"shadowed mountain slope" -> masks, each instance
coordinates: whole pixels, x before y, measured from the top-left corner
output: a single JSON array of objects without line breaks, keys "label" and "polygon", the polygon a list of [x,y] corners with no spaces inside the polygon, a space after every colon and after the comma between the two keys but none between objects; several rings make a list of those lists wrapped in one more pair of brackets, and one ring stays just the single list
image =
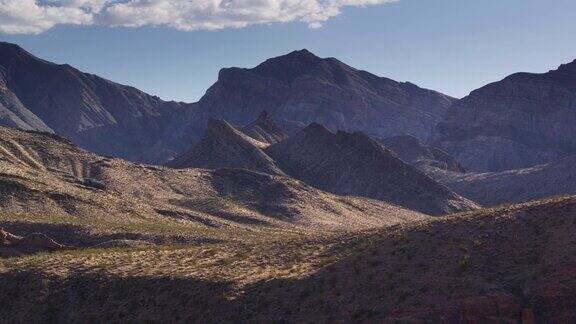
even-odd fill
[{"label": "shadowed mountain slope", "polygon": [[426,172],[429,169],[438,169],[457,172],[465,172],[464,169],[456,159],[445,152],[433,146],[427,145],[417,138],[409,135],[402,135],[378,140],[386,147],[391,150],[399,156],[404,161]]},{"label": "shadowed mountain slope", "polygon": [[485,205],[490,206],[508,203],[515,203],[555,196],[576,194],[576,156],[571,156],[561,160],[522,169],[504,171],[500,172],[476,173],[469,173],[465,174],[449,172],[438,170],[430,173],[431,176],[463,196]]},{"label": "shadowed mountain slope", "polygon": [[260,112],[266,110],[275,118],[299,122],[307,125],[313,122],[317,122],[333,130],[362,131],[368,134],[386,137],[407,133],[422,138],[430,137],[431,130],[444,115],[453,99],[437,92],[420,88],[410,83],[401,83],[355,69],[333,58],[320,58],[306,50],[300,50],[278,57],[270,59],[252,69],[234,68],[222,69],[216,82],[199,102],[200,108],[199,114],[204,116],[204,120],[210,117],[225,119],[233,124],[245,125],[255,120]]},{"label": "shadowed mountain slope", "polygon": [[351,134],[340,131],[335,135],[322,126],[314,123],[295,135],[279,143],[269,146],[266,151],[284,172],[314,186],[334,193],[375,198],[429,214],[436,215],[472,209],[477,207],[474,203],[459,196],[399,159],[381,145],[364,134],[358,133]]},{"label": "shadowed mountain slope", "polygon": [[[164,138],[178,116],[182,117],[187,107],[181,103],[167,102],[131,87],[118,84],[91,74],[83,73],[68,65],[59,65],[42,60],[32,55],[16,45],[0,42],[0,124],[25,129],[53,132],[70,139],[79,146],[95,152],[135,160],[143,159],[148,150]],[[171,155],[176,143],[172,143],[164,148],[165,152],[154,153],[162,160]]]},{"label": "shadowed mountain slope", "polygon": [[455,103],[450,109],[444,120],[436,127],[435,144],[459,160],[467,170],[476,172],[499,171],[522,168],[545,163],[576,153],[576,61],[563,65],[556,70],[541,74],[518,73],[474,91],[467,97]]},{"label": "shadowed mountain slope", "polygon": [[272,174],[283,174],[281,170],[276,166],[274,161],[261,150],[268,145],[258,141],[248,136],[237,130],[225,121],[212,119],[208,121],[207,129],[201,141],[192,148],[191,150],[167,164],[169,167],[184,168],[202,168],[209,169],[232,168],[239,168],[257,171]]}]

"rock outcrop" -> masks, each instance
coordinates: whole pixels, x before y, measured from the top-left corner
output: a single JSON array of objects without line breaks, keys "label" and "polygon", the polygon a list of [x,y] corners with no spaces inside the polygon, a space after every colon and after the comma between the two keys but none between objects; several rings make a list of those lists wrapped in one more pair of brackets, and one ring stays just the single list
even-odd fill
[{"label": "rock outcrop", "polygon": [[494,172],[528,167],[553,161],[576,153],[576,61],[563,65],[559,69],[542,74],[518,73],[474,91],[470,95],[454,104],[450,109],[443,121],[438,124],[435,131],[435,144],[461,162],[466,170],[477,172]]},{"label": "rock outcrop", "polygon": [[41,233],[34,233],[24,236],[20,236],[14,235],[6,231],[2,228],[0,228],[0,256],[15,256],[23,254],[34,253],[44,251],[56,251],[65,248],[65,246],[56,242],[49,237]]}]

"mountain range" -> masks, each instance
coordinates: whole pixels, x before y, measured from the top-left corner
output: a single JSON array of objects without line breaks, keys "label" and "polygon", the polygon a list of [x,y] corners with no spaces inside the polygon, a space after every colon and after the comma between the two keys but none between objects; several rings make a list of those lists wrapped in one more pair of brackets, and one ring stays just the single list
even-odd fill
[{"label": "mountain range", "polygon": [[0,304],[7,322],[287,322],[411,322],[497,323],[575,322],[576,301],[574,219],[576,204],[574,134],[576,91],[576,61],[544,74],[518,73],[482,88],[459,100],[442,94],[360,71],[332,58],[319,58],[305,49],[267,60],[253,69],[223,68],[216,82],[197,103],[170,102],[70,67],[47,62],[12,44],[0,43],[0,190]]},{"label": "mountain range", "polygon": [[209,118],[224,119],[233,124],[245,125],[255,120],[262,111],[267,111],[290,130],[316,121],[333,130],[361,131],[383,137],[407,133],[429,139],[433,128],[442,117],[454,99],[436,92],[423,89],[408,83],[400,83],[352,68],[333,58],[322,59],[305,50],[297,51],[265,62],[252,69],[229,68],[221,70],[217,81],[197,103],[189,104],[165,101],[128,86],[121,85],[90,74],[84,73],[68,65],[53,64],[36,57],[14,44],[0,43],[0,124],[35,130],[53,132],[68,138],[78,145],[94,152],[142,162],[163,163],[186,150],[189,144],[200,140]]},{"label": "mountain range", "polygon": [[[361,133],[331,132],[321,125],[313,123],[286,139],[273,144],[259,142],[236,129],[224,120],[212,120],[208,122],[204,138],[190,150],[166,165],[179,168],[206,168],[210,169],[229,168],[247,169],[270,174],[286,174],[320,189],[337,194],[366,197],[380,200],[431,215],[439,215],[478,208],[476,204],[459,196],[433,180],[414,167],[401,160],[375,140]],[[267,121],[268,129],[275,130],[279,129],[271,118]],[[264,112],[253,125],[269,115]]]}]

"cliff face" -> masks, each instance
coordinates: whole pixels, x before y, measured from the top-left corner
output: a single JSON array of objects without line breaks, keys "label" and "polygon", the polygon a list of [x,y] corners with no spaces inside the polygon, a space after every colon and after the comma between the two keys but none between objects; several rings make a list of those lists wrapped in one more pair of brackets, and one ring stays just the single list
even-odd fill
[{"label": "cliff face", "polygon": [[429,138],[432,128],[444,115],[453,99],[440,93],[420,88],[410,83],[401,83],[355,69],[333,58],[320,58],[305,50],[301,50],[282,56],[270,59],[252,69],[230,68],[221,70],[218,80],[199,102],[203,114],[211,117],[222,118],[234,124],[247,124],[256,118],[261,111],[266,110],[279,119],[300,122],[306,125],[316,121],[332,130],[361,131],[368,134],[386,137],[407,133],[422,138]]},{"label": "cliff face", "polygon": [[167,102],[131,87],[118,84],[91,74],[84,73],[68,65],[60,65],[41,60],[13,44],[0,43],[0,124],[24,129],[51,132],[67,137],[79,146],[98,153],[144,162],[161,163],[182,153],[190,144],[199,141],[210,118],[224,119],[235,125],[245,125],[254,120],[265,110],[278,120],[283,132],[267,129],[268,124],[252,125],[250,132],[260,140],[277,141],[313,122],[319,122],[334,130],[360,131],[385,137],[406,133],[422,138],[429,138],[433,126],[442,118],[453,99],[447,96],[406,83],[401,83],[352,68],[333,58],[323,59],[305,50],[270,59],[252,69],[230,68],[221,70],[218,80],[198,103],[190,104]]},{"label": "cliff face", "polygon": [[436,128],[434,138],[435,144],[454,156],[470,171],[500,171],[527,167],[548,162],[576,153],[576,61],[563,65],[559,69],[542,74],[519,73],[510,76],[501,81],[488,85],[473,92],[467,97],[457,102],[452,106],[444,119]]}]

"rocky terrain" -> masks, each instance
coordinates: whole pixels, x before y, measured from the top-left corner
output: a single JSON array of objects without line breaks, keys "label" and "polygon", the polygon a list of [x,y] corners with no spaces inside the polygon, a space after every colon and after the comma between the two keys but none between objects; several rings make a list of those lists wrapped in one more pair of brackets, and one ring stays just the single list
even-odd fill
[{"label": "rocky terrain", "polygon": [[66,246],[56,242],[44,234],[38,233],[33,233],[24,237],[15,235],[8,232],[1,228],[0,229],[0,257],[10,257],[39,252],[64,250]]},{"label": "rocky terrain", "polygon": [[525,73],[518,73],[474,91],[470,95],[451,106],[445,118],[437,125],[435,133],[435,144],[460,161],[466,170],[477,172],[493,172],[524,168],[557,160],[576,153],[576,61],[549,72],[541,74]]},{"label": "rocky terrain", "polygon": [[334,134],[319,124],[313,123],[295,135],[281,142],[271,145],[265,150],[284,172],[313,186],[334,193],[346,195],[362,196],[381,200],[432,215],[438,215],[478,208],[476,204],[457,195],[411,166],[402,161],[376,141],[361,133],[348,133],[341,131]]},{"label": "rocky terrain", "polygon": [[413,136],[407,135],[401,135],[383,139],[378,139],[379,142],[387,148],[397,154],[399,158],[425,172],[436,169],[464,173],[465,169],[463,167],[455,158],[443,151],[433,146],[426,144],[421,140]]},{"label": "rocky terrain", "polygon": [[217,81],[197,104],[168,102],[129,87],[34,57],[14,44],[0,43],[0,125],[0,146],[0,301],[2,322],[206,322],[223,323],[306,322],[425,323],[576,323],[576,146],[576,61],[544,74],[518,73],[482,88],[457,101],[442,94],[359,71],[333,58],[320,58],[305,50],[270,59],[252,69],[223,68]]},{"label": "rocky terrain", "polygon": [[407,133],[423,138],[430,137],[432,129],[444,115],[453,99],[434,91],[422,89],[410,83],[401,83],[352,68],[333,58],[323,59],[305,50],[298,51],[268,60],[252,69],[230,68],[221,70],[218,80],[197,103],[190,104],[164,101],[131,87],[118,84],[88,73],[84,73],[70,66],[51,63],[36,57],[14,44],[0,43],[0,125],[55,133],[65,137],[81,147],[100,154],[119,157],[134,161],[161,164],[184,152],[190,145],[199,141],[210,118],[224,119],[235,125],[246,125],[256,119],[262,111],[267,111],[278,120],[284,131],[266,129],[264,119],[244,130],[261,142],[276,141],[312,122],[319,122],[334,130],[362,131],[384,137]]}]

